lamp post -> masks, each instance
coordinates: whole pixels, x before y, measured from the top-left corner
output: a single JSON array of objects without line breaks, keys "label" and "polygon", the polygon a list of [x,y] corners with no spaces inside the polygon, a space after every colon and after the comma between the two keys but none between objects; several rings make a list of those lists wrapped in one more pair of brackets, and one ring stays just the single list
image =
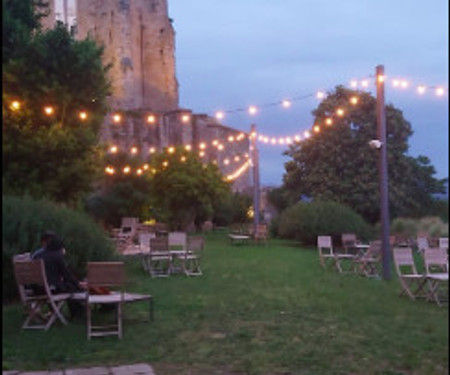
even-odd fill
[{"label": "lamp post", "polygon": [[380,203],[380,216],[381,230],[383,279],[387,280],[391,279],[390,264],[389,217],[388,192],[388,169],[387,158],[386,125],[384,90],[384,84],[385,78],[383,65],[378,65],[376,68],[376,93],[377,91],[376,102],[377,136],[378,139],[370,142],[371,147],[378,149],[379,155],[378,163],[379,175]]},{"label": "lamp post", "polygon": [[256,233],[260,220],[259,216],[260,200],[260,195],[259,172],[259,155],[258,150],[256,146],[256,128],[255,124],[251,124],[250,140],[251,138],[250,147],[250,152],[252,164],[253,178],[253,203],[254,213],[253,217],[254,233]]}]

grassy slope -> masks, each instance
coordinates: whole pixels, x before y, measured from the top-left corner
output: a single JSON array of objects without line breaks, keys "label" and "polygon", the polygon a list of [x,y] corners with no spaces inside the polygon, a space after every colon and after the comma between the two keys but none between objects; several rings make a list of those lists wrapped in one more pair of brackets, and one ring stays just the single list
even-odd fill
[{"label": "grassy slope", "polygon": [[208,237],[202,264],[204,277],[188,278],[180,275],[165,279],[150,279],[143,271],[137,260],[127,263],[128,291],[153,294],[155,306],[155,320],[152,325],[140,321],[147,315],[147,303],[126,306],[125,331],[123,341],[111,337],[86,340],[84,323],[81,319],[66,326],[56,325],[46,333],[20,330],[22,319],[20,306],[3,307],[3,368],[40,369],[96,365],[148,362],[154,366],[158,375],[171,374],[302,374],[419,375],[448,373],[448,308],[398,297],[398,280],[386,282],[349,275],[340,275],[334,271],[320,269],[316,250],[304,250],[292,244],[271,240],[269,246],[228,246],[222,233]]}]

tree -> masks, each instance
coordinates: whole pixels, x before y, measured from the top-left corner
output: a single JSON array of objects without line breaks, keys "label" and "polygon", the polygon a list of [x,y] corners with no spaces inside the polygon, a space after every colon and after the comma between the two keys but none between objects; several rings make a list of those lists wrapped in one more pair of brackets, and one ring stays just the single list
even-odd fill
[{"label": "tree", "polygon": [[[75,41],[63,25],[59,24],[55,29],[42,33],[38,32],[20,49],[20,53],[3,65],[3,187],[6,192],[13,194],[29,194],[35,197],[45,197],[58,201],[73,204],[90,191],[101,170],[102,153],[98,143],[98,133],[106,111],[106,99],[109,89],[109,83],[106,77],[108,67],[103,66],[101,58],[103,51],[91,41]],[[55,113],[48,117],[43,111],[43,106],[51,106]],[[85,111],[88,117],[83,122],[79,117],[79,111]],[[14,99],[20,103],[20,109],[10,107]]]},{"label": "tree", "polygon": [[[344,204],[352,208],[370,222],[376,222],[379,217],[379,193],[377,157],[376,151],[368,147],[368,142],[376,137],[376,126],[375,99],[372,94],[345,89],[339,85],[313,112],[316,124],[326,124],[326,118],[332,118],[333,125],[322,125],[320,133],[290,147],[286,154],[293,159],[285,164],[286,172],[283,178],[283,187],[289,194],[291,201],[297,201],[307,197],[333,201]],[[386,113],[390,212],[393,217],[408,215],[420,215],[422,208],[428,205],[433,193],[443,192],[445,180],[438,180],[433,177],[435,171],[428,159],[422,156],[415,158],[408,155],[408,139],[412,134],[411,124],[403,118],[403,113],[392,105],[386,105]],[[338,108],[344,109],[345,115],[341,117],[335,114]],[[358,104],[353,106],[349,100],[353,97],[358,97]]]},{"label": "tree", "polygon": [[155,155],[150,162],[150,169],[153,176],[151,182],[151,188],[152,210],[159,215],[158,219],[166,220],[175,229],[185,229],[192,221],[198,226],[202,221],[210,219],[213,213],[213,203],[222,199],[230,190],[229,184],[225,182],[217,166],[211,163],[205,164],[193,153],[187,153],[178,150],[172,153],[165,152]]}]

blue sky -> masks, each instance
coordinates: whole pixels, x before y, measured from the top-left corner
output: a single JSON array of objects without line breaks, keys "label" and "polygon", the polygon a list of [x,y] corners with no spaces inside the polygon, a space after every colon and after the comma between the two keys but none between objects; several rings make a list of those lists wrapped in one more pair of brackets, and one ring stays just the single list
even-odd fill
[{"label": "blue sky", "polygon": [[[383,64],[387,78],[386,89],[386,102],[392,104],[403,111],[404,116],[412,125],[414,133],[410,140],[409,154],[415,156],[421,154],[429,157],[440,178],[448,177],[448,41],[448,0],[370,0],[188,0],[169,0],[169,16],[173,19],[176,33],[176,52],[177,76],[180,86],[180,105],[195,112],[213,115],[218,110],[229,110],[268,103],[329,90],[340,84],[348,86],[352,79],[361,79],[374,74],[376,65]],[[317,107],[318,99],[313,96],[304,100],[294,101],[288,110],[278,106],[263,108],[255,117],[243,112],[227,115],[223,123],[248,132],[252,123],[256,124],[258,132],[273,136],[288,136],[309,129],[313,121],[311,111]],[[286,146],[275,146],[259,143],[261,184],[277,185],[281,183],[287,157],[281,156]],[[445,96],[438,97],[429,91],[423,96],[418,95],[412,87],[417,84],[445,87]],[[411,85],[407,90],[392,87],[391,78],[407,79]]]}]

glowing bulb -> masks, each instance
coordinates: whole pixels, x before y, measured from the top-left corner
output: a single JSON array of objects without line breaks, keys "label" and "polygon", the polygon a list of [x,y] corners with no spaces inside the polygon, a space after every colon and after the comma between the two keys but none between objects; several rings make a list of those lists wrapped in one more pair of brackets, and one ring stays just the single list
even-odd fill
[{"label": "glowing bulb", "polygon": [[285,108],[287,108],[291,107],[291,102],[288,100],[283,100],[282,102],[282,106]]},{"label": "glowing bulb", "polygon": [[130,173],[131,169],[129,166],[125,166],[123,169],[123,173],[127,174]]},{"label": "glowing bulb", "polygon": [[399,87],[400,85],[400,81],[396,79],[395,78],[392,82],[393,87]]},{"label": "glowing bulb", "polygon": [[111,153],[117,153],[118,151],[118,147],[116,146],[111,146],[109,150]]},{"label": "glowing bulb", "polygon": [[325,124],[330,126],[331,125],[333,124],[333,120],[330,118],[326,118],[325,120]]},{"label": "glowing bulb", "polygon": [[184,114],[181,119],[183,123],[186,123],[190,121],[190,116],[186,114]]},{"label": "glowing bulb", "polygon": [[217,113],[216,111],[215,117],[219,120],[223,119],[225,116],[224,112],[220,111],[218,111]]},{"label": "glowing bulb", "polygon": [[200,151],[199,154],[200,157],[204,157],[205,156],[205,152],[204,151]]},{"label": "glowing bulb", "polygon": [[156,116],[154,115],[148,115],[147,118],[147,122],[151,124],[155,123],[156,121]]},{"label": "glowing bulb", "polygon": [[343,109],[342,108],[338,108],[336,111],[336,114],[341,117],[344,116],[344,112],[345,113]]},{"label": "glowing bulb", "polygon": [[206,144],[202,142],[202,143],[199,144],[199,148],[203,150],[206,148]]},{"label": "glowing bulb", "polygon": [[50,116],[51,115],[55,112],[54,111],[53,107],[50,106],[46,106],[44,109],[45,114]]},{"label": "glowing bulb", "polygon": [[270,137],[266,136],[264,137],[264,141],[266,144],[269,143],[269,138]]},{"label": "glowing bulb", "polygon": [[156,152],[156,149],[153,147],[152,146],[149,150],[149,153],[153,153],[152,154]]},{"label": "glowing bulb", "polygon": [[295,135],[294,138],[295,141],[297,142],[301,141],[301,136],[297,135]]},{"label": "glowing bulb", "polygon": [[192,146],[188,144],[186,145],[185,146],[185,150],[187,151],[191,151],[192,147]]},{"label": "glowing bulb", "polygon": [[165,161],[162,163],[163,167],[168,167],[169,163],[168,161]]},{"label": "glowing bulb", "polygon": [[275,145],[277,141],[276,138],[271,138],[271,144]]},{"label": "glowing bulb", "polygon": [[443,96],[444,94],[444,88],[440,87],[438,87],[435,92],[437,96]]},{"label": "glowing bulb", "polygon": [[235,156],[234,159],[235,163],[236,162],[240,161],[240,157],[239,156]]},{"label": "glowing bulb", "polygon": [[149,165],[148,164],[144,164],[143,167],[144,170],[148,170],[149,169]]},{"label": "glowing bulb", "polygon": [[357,98],[359,97],[354,96],[350,98],[350,102],[353,106],[354,105],[358,104],[359,99]]},{"label": "glowing bulb", "polygon": [[137,169],[136,174],[138,175],[142,175],[143,172],[142,169]]},{"label": "glowing bulb", "polygon": [[180,160],[182,161],[180,162],[185,162],[186,160],[186,156],[182,156]]},{"label": "glowing bulb", "polygon": [[138,148],[136,147],[132,147],[131,150],[132,155],[133,154],[137,154],[138,150]]},{"label": "glowing bulb", "polygon": [[406,81],[401,81],[401,83],[400,83],[402,88],[407,88],[409,85],[410,84]]},{"label": "glowing bulb", "polygon": [[351,82],[350,80],[350,85],[352,88],[356,88],[358,86],[358,82],[356,80],[352,80]]},{"label": "glowing bulb", "polygon": [[377,78],[378,83],[383,83],[385,80],[385,76],[383,75],[378,75]]},{"label": "glowing bulb", "polygon": [[248,109],[249,114],[251,115],[255,115],[258,111],[256,106],[250,106]]},{"label": "glowing bulb", "polygon": [[369,87],[369,82],[368,80],[364,80],[362,81],[361,82],[361,86],[366,88]]},{"label": "glowing bulb", "polygon": [[289,137],[286,138],[286,142],[288,145],[292,144],[292,139]]},{"label": "glowing bulb", "polygon": [[219,142],[217,139],[213,141],[212,144],[213,146],[217,146],[219,143]]},{"label": "glowing bulb", "polygon": [[230,163],[229,159],[225,159],[224,161],[224,165],[228,165]]},{"label": "glowing bulb", "polygon": [[229,136],[228,139],[229,142],[234,142],[234,137],[233,136]]},{"label": "glowing bulb", "polygon": [[118,123],[122,122],[121,121],[121,116],[118,114],[114,114],[112,118],[113,120],[113,122]]},{"label": "glowing bulb", "polygon": [[13,110],[19,110],[21,106],[21,105],[19,101],[14,101],[10,104],[10,108]]},{"label": "glowing bulb", "polygon": [[426,87],[422,85],[420,86],[418,86],[417,89],[418,94],[423,95],[426,91]]},{"label": "glowing bulb", "polygon": [[319,133],[320,131],[320,126],[316,125],[313,127],[314,132]]},{"label": "glowing bulb", "polygon": [[283,138],[279,138],[278,143],[282,145],[286,142],[285,141]]},{"label": "glowing bulb", "polygon": [[305,138],[309,138],[311,136],[309,132],[310,131],[305,131],[304,134]]},{"label": "glowing bulb", "polygon": [[325,93],[322,91],[318,91],[320,92],[317,92],[316,96],[318,99],[322,99],[325,98]]},{"label": "glowing bulb", "polygon": [[87,119],[87,113],[83,111],[79,113],[79,118],[84,121],[85,120]]},{"label": "glowing bulb", "polygon": [[109,166],[108,165],[105,169],[105,173],[109,174],[111,175],[115,173],[115,171],[113,167]]},{"label": "glowing bulb", "polygon": [[220,151],[224,150],[224,146],[221,144],[218,145],[218,150]]},{"label": "glowing bulb", "polygon": [[169,147],[167,151],[169,152],[167,153],[173,154],[175,151],[175,147]]}]

